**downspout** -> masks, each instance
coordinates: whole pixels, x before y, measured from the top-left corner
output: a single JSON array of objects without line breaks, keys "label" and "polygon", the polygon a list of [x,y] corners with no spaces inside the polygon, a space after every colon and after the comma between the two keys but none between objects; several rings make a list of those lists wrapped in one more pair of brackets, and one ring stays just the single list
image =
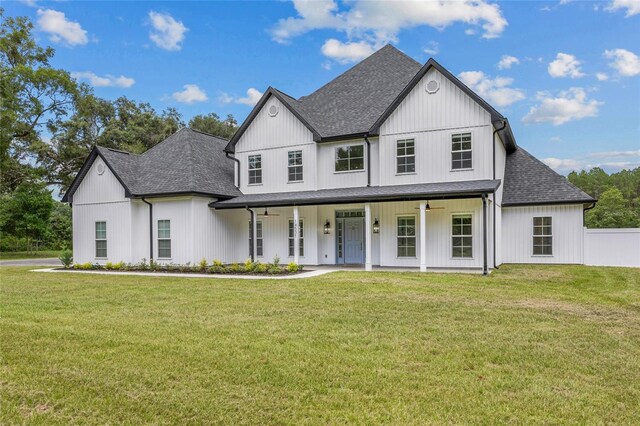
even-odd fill
[{"label": "downspout", "polygon": [[483,215],[483,275],[487,275],[488,273],[487,248],[487,222],[486,218],[487,212],[487,194],[483,193],[482,195]]},{"label": "downspout", "polygon": [[254,236],[254,226],[255,214],[253,210],[251,210],[247,205],[245,208],[250,214],[250,226],[249,237],[251,243],[250,246],[250,257],[252,262],[254,262],[254,243],[255,245]]},{"label": "downspout", "polygon": [[240,187],[240,183],[241,171],[240,167],[241,165],[240,160],[235,157],[236,156],[231,156],[229,152],[225,152],[226,157],[236,162],[238,166],[238,173],[237,186],[238,190]]},{"label": "downspout", "polygon": [[150,252],[149,257],[151,263],[153,260],[153,205],[149,202],[143,197],[141,200],[148,205],[149,205],[149,250]]},{"label": "downspout", "polygon": [[591,204],[591,206],[583,208],[583,227],[585,226],[586,218],[586,212],[589,210],[593,209],[596,205],[595,201],[594,203]]},{"label": "downspout", "polygon": [[364,137],[365,142],[367,145],[367,187],[371,187],[371,159],[370,161],[371,155],[371,147],[369,139],[367,134],[365,134]]},{"label": "downspout", "polygon": [[[493,268],[498,269],[496,258],[496,207],[497,201],[496,196],[496,192],[494,192],[493,213]],[[502,127],[493,131],[493,180],[497,179],[496,178],[496,137],[497,133],[505,129],[507,124],[506,120],[502,120]]]}]

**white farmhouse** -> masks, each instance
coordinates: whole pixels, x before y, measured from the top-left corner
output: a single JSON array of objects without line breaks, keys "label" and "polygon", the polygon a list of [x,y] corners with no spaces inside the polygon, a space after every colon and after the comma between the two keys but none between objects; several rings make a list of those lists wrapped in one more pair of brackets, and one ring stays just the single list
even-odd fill
[{"label": "white farmhouse", "polygon": [[310,95],[295,99],[276,89],[269,88],[230,142],[184,128],[142,155],[136,155],[95,146],[63,199],[73,205],[73,241],[75,262],[136,262],[152,259],[160,263],[195,263],[201,259],[239,262],[251,258],[265,262],[278,258],[308,265],[352,265],[417,268],[424,270],[467,269],[486,272],[503,263],[583,263],[583,210],[596,201],[518,146],[506,118],[431,58],[424,66],[388,45]]}]

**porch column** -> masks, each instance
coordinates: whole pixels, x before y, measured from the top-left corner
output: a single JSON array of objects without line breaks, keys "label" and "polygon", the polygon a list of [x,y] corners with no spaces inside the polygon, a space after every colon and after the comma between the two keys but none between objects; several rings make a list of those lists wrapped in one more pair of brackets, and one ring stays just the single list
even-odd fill
[{"label": "porch column", "polygon": [[300,244],[299,237],[299,210],[298,206],[293,206],[293,217],[294,249],[294,263],[299,264],[299,242]]},{"label": "porch column", "polygon": [[420,202],[420,222],[419,226],[420,230],[420,272],[426,272],[427,268],[426,267],[426,202],[422,201],[424,202]]},{"label": "porch column", "polygon": [[482,194],[482,214],[483,236],[483,275],[488,275],[487,247],[487,194]]},{"label": "porch column", "polygon": [[365,209],[365,271],[372,271],[372,233],[371,210],[370,203],[366,203],[364,207]]}]

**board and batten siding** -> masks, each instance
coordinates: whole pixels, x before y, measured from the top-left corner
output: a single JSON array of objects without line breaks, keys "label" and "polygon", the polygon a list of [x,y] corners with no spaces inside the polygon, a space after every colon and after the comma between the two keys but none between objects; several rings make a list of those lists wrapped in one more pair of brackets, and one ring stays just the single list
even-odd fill
[{"label": "board and batten siding", "polygon": [[[364,139],[357,139],[344,141],[327,143],[321,143],[317,144],[317,163],[312,165],[316,169],[318,186],[317,184],[317,189],[328,189],[350,187],[361,187],[367,185],[367,146]],[[345,146],[355,146],[362,145],[364,154],[364,166],[363,170],[339,172],[335,172],[336,156],[336,149]],[[378,185],[379,168],[377,164],[379,163],[378,148],[378,138],[370,138],[371,156],[371,185]]]},{"label": "board and batten siding", "polygon": [[[101,158],[97,158],[92,165],[74,194],[72,209],[73,219],[73,250],[75,263],[84,263],[88,262],[104,264],[108,261],[117,262],[121,260],[128,261],[131,257],[131,209],[130,200],[126,198],[124,189],[118,180]],[[95,225],[96,221],[105,221],[107,228],[107,258],[95,258]],[[104,170],[101,174],[97,172],[99,167]]]},{"label": "board and batten siding", "polygon": [[[266,192],[274,192],[297,191],[315,189],[316,169],[316,149],[312,134],[304,124],[284,105],[275,97],[271,96],[246,130],[236,145],[236,157],[241,161],[240,172],[241,191],[246,194]],[[288,184],[288,152],[294,150],[303,150],[304,182]],[[248,156],[257,154],[262,155],[262,185],[248,185]],[[275,106],[279,112],[274,116],[270,116],[268,112],[271,106]]]},{"label": "board and batten siding", "polygon": [[[540,263],[579,264],[583,263],[583,205],[571,205],[502,207],[502,259],[504,263]],[[549,256],[539,256],[533,255],[533,217],[552,217],[553,254]]]},{"label": "board and batten siding", "polygon": [[[382,125],[380,129],[380,185],[404,184],[423,182],[436,182],[487,179],[492,177],[493,164],[492,153],[492,127],[490,114],[437,70],[431,69],[411,91]],[[451,169],[451,134],[468,132],[472,133],[472,147],[473,169],[461,171]],[[416,174],[398,175],[396,171],[396,141],[401,139],[414,139],[416,150]],[[425,91],[426,83],[432,80],[439,82],[439,90],[432,94]]]}]

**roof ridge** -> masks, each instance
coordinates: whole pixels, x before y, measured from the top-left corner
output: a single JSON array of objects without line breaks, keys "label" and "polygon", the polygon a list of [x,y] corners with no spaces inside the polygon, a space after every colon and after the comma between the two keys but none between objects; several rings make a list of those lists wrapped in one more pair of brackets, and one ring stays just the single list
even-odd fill
[{"label": "roof ridge", "polygon": [[230,140],[219,136],[215,135],[196,129],[191,128],[191,127],[186,126],[182,128],[185,129],[198,133],[199,133],[203,135],[222,140],[223,141],[227,142]]},{"label": "roof ridge", "polygon": [[117,149],[95,144],[95,147],[99,149],[105,149],[113,152],[120,153],[128,155],[134,155],[132,156],[139,155],[139,154],[132,153],[127,151]]},{"label": "roof ridge", "polygon": [[182,131],[188,127],[184,126],[183,126],[173,133],[171,134],[155,145],[148,149],[140,155],[143,156],[147,154],[171,139],[175,136]]}]

